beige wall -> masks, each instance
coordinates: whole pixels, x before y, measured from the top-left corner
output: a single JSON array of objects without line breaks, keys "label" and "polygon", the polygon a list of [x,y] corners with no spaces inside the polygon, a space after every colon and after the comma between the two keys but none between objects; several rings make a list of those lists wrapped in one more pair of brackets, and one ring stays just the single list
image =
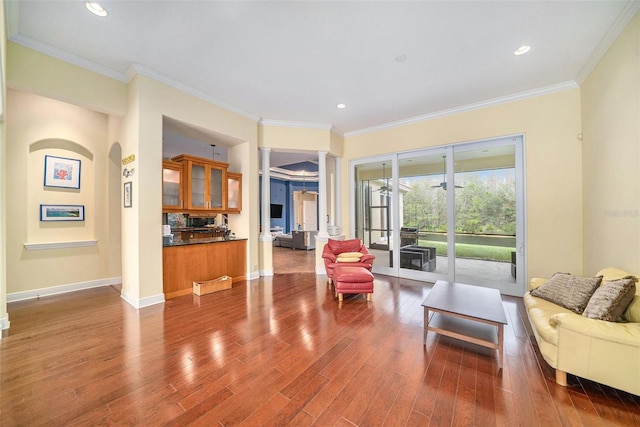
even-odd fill
[{"label": "beige wall", "polygon": [[[158,177],[162,176],[162,117],[167,116],[198,127],[211,130],[245,142],[228,151],[231,159],[250,159],[234,165],[233,170],[243,173],[243,213],[232,217],[232,226],[237,237],[249,237],[247,251],[248,255],[247,268],[250,275],[257,269],[258,251],[257,247],[258,229],[249,225],[250,213],[258,209],[258,198],[255,186],[258,180],[257,160],[251,158],[250,153],[257,153],[257,126],[256,122],[142,76],[137,76],[131,84],[131,91],[136,97],[136,104],[138,129],[134,132],[127,132],[127,140],[123,142],[123,152],[125,156],[136,153],[136,173],[134,183],[134,194],[139,194],[137,226],[139,250],[130,256],[137,261],[139,272],[134,272],[131,284],[134,290],[138,282],[140,298],[150,297],[162,292],[162,287],[157,285],[162,282],[162,244],[159,238],[162,222],[161,212],[162,208],[162,182]],[[128,245],[123,234],[123,251],[136,244]],[[129,281],[123,268],[123,286]]]},{"label": "beige wall", "polygon": [[583,126],[583,141],[584,245],[585,274],[593,274],[603,267],[612,266],[640,274],[640,61],[638,53],[640,49],[640,13],[634,18],[581,86]]},{"label": "beige wall", "polygon": [[287,150],[298,151],[302,150],[317,151],[325,151],[329,152],[331,148],[331,134],[329,128],[323,129],[306,128],[294,126],[278,126],[265,124],[261,124],[261,133],[260,148],[269,148],[281,150]]},{"label": "beige wall", "polygon": [[231,217],[231,226],[238,237],[249,237],[247,268],[249,275],[257,270],[258,258],[257,239],[258,227],[251,227],[250,220],[258,209],[257,197],[252,197],[251,191],[258,181],[257,154],[257,123],[250,119],[228,111],[205,101],[172,88],[139,74],[130,84],[130,101],[126,128],[122,138],[123,156],[135,154],[136,159],[132,166],[137,170],[133,178],[134,208],[125,210],[123,217],[123,259],[134,259],[145,260],[128,269],[123,261],[123,291],[127,290],[127,300],[154,298],[162,294],[162,243],[159,237],[162,223],[161,177],[162,159],[162,117],[166,116],[194,126],[227,135],[244,142],[233,147],[228,151],[229,159],[233,161],[232,170],[243,173],[243,213]]},{"label": "beige wall", "polygon": [[[9,90],[7,94],[7,158],[12,159],[7,164],[7,221],[10,225],[7,230],[7,293],[22,292],[41,288],[106,279],[108,227],[106,223],[107,202],[104,181],[106,175],[107,141],[107,115],[26,92]],[[80,190],[47,188],[43,186],[44,174],[44,158],[45,154],[81,160]],[[39,217],[39,204],[69,204],[85,206],[85,222],[40,222]],[[56,249],[28,251],[24,248],[24,243],[47,243],[94,240],[98,241],[96,246],[66,249]]]},{"label": "beige wall", "polygon": [[122,116],[127,113],[127,84],[82,68],[44,54],[15,43],[9,42],[7,54],[8,78],[7,85],[12,88],[37,93],[41,95],[67,102],[100,112]]},{"label": "beige wall", "polygon": [[[134,305],[157,302],[162,298],[161,200],[162,122],[163,115],[206,129],[230,136],[241,142],[229,149],[230,169],[243,174],[243,212],[229,219],[236,236],[248,238],[248,274],[257,274],[258,255],[257,236],[258,210],[257,125],[255,121],[174,89],[143,76],[138,76],[128,85],[55,59],[10,42],[8,56],[8,85],[14,88],[28,89],[32,93],[16,92],[15,101],[9,108],[12,114],[11,141],[16,140],[8,157],[16,157],[8,174],[19,176],[26,167],[40,167],[40,159],[27,155],[29,144],[45,138],[69,139],[88,149],[93,155],[91,168],[83,169],[82,195],[88,217],[83,227],[66,225],[66,238],[84,238],[94,233],[99,243],[93,250],[99,260],[72,262],[72,268],[63,268],[66,260],[87,252],[79,249],[24,254],[23,244],[37,238],[61,239],[52,228],[40,229],[39,221],[33,222],[32,205],[40,200],[41,179],[31,178],[11,187],[12,191],[8,198],[26,220],[14,227],[14,234],[7,241],[10,246],[7,262],[14,263],[8,293],[74,283],[99,277],[108,279],[117,273],[123,277],[123,296]],[[128,180],[133,182],[133,208],[123,210],[121,196],[122,184]],[[122,178],[120,159],[133,153],[137,158],[131,165],[137,172],[130,178]],[[84,192],[93,187],[94,199],[85,202]],[[44,265],[33,277],[34,258]],[[51,275],[57,266],[65,270]],[[84,135],[85,130],[99,134]],[[100,124],[95,124],[95,117],[100,117]],[[71,193],[63,200],[72,200]]]},{"label": "beige wall", "polygon": [[[399,151],[405,151],[515,134],[525,134],[527,239],[526,248],[528,271],[527,278],[538,276],[548,276],[558,271],[582,273],[582,187],[581,146],[576,136],[581,132],[579,88],[575,88],[537,97],[364,134],[346,137],[342,176],[349,176],[349,160],[353,159]],[[350,233],[348,206],[343,197],[343,230]],[[349,193],[349,183],[347,178],[342,185],[343,193]]]},{"label": "beige wall", "polygon": [[6,45],[5,4],[4,0],[0,0],[0,108],[1,112],[0,117],[0,339],[9,327],[9,319],[7,311],[6,268],[6,214],[7,210],[5,189],[6,187],[6,129],[5,125],[6,99]]}]

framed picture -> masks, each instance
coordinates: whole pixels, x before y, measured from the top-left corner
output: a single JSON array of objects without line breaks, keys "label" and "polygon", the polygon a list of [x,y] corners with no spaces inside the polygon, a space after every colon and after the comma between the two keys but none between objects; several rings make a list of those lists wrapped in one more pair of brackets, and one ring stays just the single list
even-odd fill
[{"label": "framed picture", "polygon": [[132,206],[132,182],[130,181],[124,183],[123,199],[124,207],[127,208],[131,208]]},{"label": "framed picture", "polygon": [[80,189],[80,177],[81,161],[78,159],[67,158],[45,155],[44,187],[52,187],[76,189]]},{"label": "framed picture", "polygon": [[40,221],[84,221],[85,215],[84,205],[50,205],[40,204]]}]

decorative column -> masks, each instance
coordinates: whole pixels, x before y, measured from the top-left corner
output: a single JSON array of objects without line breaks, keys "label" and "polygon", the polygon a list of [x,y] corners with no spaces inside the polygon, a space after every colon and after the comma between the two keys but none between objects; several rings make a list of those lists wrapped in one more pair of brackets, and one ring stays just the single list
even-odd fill
[{"label": "decorative column", "polygon": [[327,224],[327,184],[326,161],[327,151],[318,151],[318,167],[319,175],[318,173],[319,211],[319,228],[318,237],[328,239]]},{"label": "decorative column", "polygon": [[318,151],[318,198],[319,202],[318,206],[319,224],[319,229],[316,238],[316,274],[326,274],[324,263],[322,256],[323,249],[329,238],[327,230],[327,184],[326,161],[327,151]]},{"label": "decorative column", "polygon": [[268,238],[271,242],[270,223],[270,154],[271,148],[260,148],[262,156],[262,175],[261,198],[261,231],[260,240],[265,240]]},{"label": "decorative column", "polygon": [[273,276],[273,258],[272,237],[270,231],[270,225],[271,221],[270,214],[270,202],[271,198],[270,193],[270,148],[260,148],[262,155],[262,174],[261,197],[261,233],[259,237],[259,247],[260,261],[259,276]]},{"label": "decorative column", "polygon": [[334,224],[338,230],[338,234],[342,234],[342,229],[341,220],[342,216],[341,207],[341,168],[341,158],[337,157],[334,159],[335,165],[335,179],[333,193],[334,191],[334,207],[335,211]]}]

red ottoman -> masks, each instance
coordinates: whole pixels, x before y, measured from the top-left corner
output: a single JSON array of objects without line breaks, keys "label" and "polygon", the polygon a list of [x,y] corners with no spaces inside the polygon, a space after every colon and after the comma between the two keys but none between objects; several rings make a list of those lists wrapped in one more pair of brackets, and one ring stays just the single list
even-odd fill
[{"label": "red ottoman", "polygon": [[355,294],[362,293],[367,295],[367,301],[371,301],[371,297],[373,292],[374,287],[373,285],[374,277],[370,271],[365,267],[353,266],[345,266],[339,265],[334,268],[333,279],[336,294],[340,302],[343,301],[343,294]]}]

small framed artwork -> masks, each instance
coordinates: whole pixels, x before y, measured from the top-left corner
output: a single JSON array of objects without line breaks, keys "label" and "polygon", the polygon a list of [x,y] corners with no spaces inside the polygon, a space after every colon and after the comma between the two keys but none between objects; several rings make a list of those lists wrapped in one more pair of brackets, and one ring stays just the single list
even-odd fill
[{"label": "small framed artwork", "polygon": [[129,181],[124,183],[123,198],[123,203],[125,208],[131,208],[132,206],[132,183],[133,182]]},{"label": "small framed artwork", "polygon": [[76,189],[80,189],[80,177],[81,161],[78,159],[67,158],[45,155],[45,160],[44,187],[52,187]]},{"label": "small framed artwork", "polygon": [[40,221],[85,221],[85,212],[84,205],[50,205],[40,204]]}]

